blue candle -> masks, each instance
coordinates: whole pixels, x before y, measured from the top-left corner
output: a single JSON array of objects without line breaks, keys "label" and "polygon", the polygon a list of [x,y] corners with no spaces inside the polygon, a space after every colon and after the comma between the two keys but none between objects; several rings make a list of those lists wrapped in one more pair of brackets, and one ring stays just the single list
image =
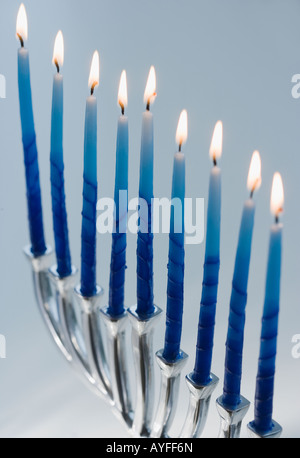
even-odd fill
[{"label": "blue candle", "polygon": [[175,154],[174,163],[172,191],[172,200],[169,245],[168,281],[167,298],[167,312],[165,342],[163,356],[166,361],[175,361],[180,355],[180,346],[182,330],[182,325],[184,298],[184,268],[185,250],[184,246],[185,242],[184,207],[185,201],[185,155],[182,153],[181,148],[187,137],[187,112],[183,111],[180,117],[177,134],[177,139],[179,146],[179,152]]},{"label": "blue candle", "polygon": [[223,127],[221,122],[218,122],[215,128],[211,147],[210,154],[214,162],[214,166],[211,172],[210,179],[207,218],[207,225],[206,246],[203,285],[198,331],[198,336],[196,352],[196,360],[193,375],[193,381],[200,386],[205,386],[211,381],[211,368],[214,340],[215,320],[217,301],[220,264],[220,243],[221,209],[221,171],[217,164],[217,160],[222,154]]},{"label": "blue candle", "polygon": [[152,221],[153,178],[154,156],[154,139],[153,116],[150,110],[150,106],[156,96],[155,92],[156,88],[156,80],[154,67],[151,67],[145,92],[144,100],[147,105],[146,113],[143,112],[140,169],[140,177],[139,198],[144,200],[147,205],[147,214],[141,210],[140,215],[140,228],[138,233],[137,252],[137,313],[142,316],[148,316],[152,314],[154,310],[153,293],[153,244]]},{"label": "blue candle", "polygon": [[57,272],[60,277],[64,278],[70,275],[72,271],[68,232],[67,215],[65,201],[64,174],[63,149],[63,78],[60,72],[60,68],[63,64],[64,46],[62,33],[60,31],[56,37],[53,61],[57,68],[57,74],[54,75],[53,86],[52,112],[51,131],[51,151],[50,155],[51,169],[51,188],[52,202],[53,222],[57,263]]},{"label": "blue candle", "polygon": [[240,394],[242,371],[245,318],[245,314],[247,301],[247,292],[249,271],[251,254],[252,239],[254,226],[255,208],[255,204],[252,198],[254,191],[261,185],[261,165],[259,153],[255,152],[252,159],[248,180],[248,187],[251,192],[251,198],[247,200],[244,206],[237,250],[231,296],[230,307],[229,323],[226,346],[225,377],[223,391],[223,401],[226,406],[235,409],[239,404],[241,399]]},{"label": "blue candle", "polygon": [[[127,105],[127,89],[126,72],[124,71],[121,77],[119,93],[119,103],[122,110],[122,114],[119,119],[118,124],[116,163],[115,192],[115,232],[112,237],[112,248],[111,261],[110,280],[109,303],[108,313],[112,316],[118,317],[124,313],[125,276],[126,266],[126,258],[127,236],[126,234],[128,199],[128,119],[125,115],[125,108]],[[126,193],[126,207],[120,201],[121,193]]]},{"label": "blue candle", "polygon": [[274,175],[271,210],[276,217],[276,223],[272,226],[271,230],[268,261],[265,299],[262,323],[261,342],[255,398],[255,418],[253,426],[259,431],[263,433],[267,433],[272,429],[273,423],[272,419],[273,409],[274,384],[277,346],[278,325],[280,302],[280,288],[281,266],[282,244],[282,232],[283,226],[279,222],[279,214],[282,213],[284,197],[282,180],[280,174]]},{"label": "blue candle", "polygon": [[91,95],[87,98],[85,124],[84,159],[84,174],[83,197],[82,226],[82,241],[81,264],[81,294],[86,297],[91,297],[95,294],[97,289],[96,282],[96,219],[97,197],[97,101],[94,92],[95,87],[99,84],[99,69],[100,65],[98,52],[96,51],[93,58],[89,82],[91,89]]},{"label": "blue candle", "polygon": [[21,47],[18,51],[18,78],[19,96],[23,146],[26,180],[28,213],[31,247],[33,255],[37,257],[43,255],[46,251],[46,247],[44,233],[42,207],[40,183],[38,159],[32,102],[30,75],[29,54],[28,50],[24,48],[24,43],[27,38],[28,32],[27,17],[24,5],[22,4],[19,10],[17,22],[17,35],[21,43]]}]

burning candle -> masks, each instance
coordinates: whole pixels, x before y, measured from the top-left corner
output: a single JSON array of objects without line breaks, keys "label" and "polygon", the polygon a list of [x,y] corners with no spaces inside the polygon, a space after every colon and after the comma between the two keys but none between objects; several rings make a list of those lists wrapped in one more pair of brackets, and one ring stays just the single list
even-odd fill
[{"label": "burning candle", "polygon": [[28,37],[28,24],[26,11],[23,3],[20,7],[17,19],[17,26],[16,28],[17,36],[20,41],[21,47],[18,51],[18,82],[19,92],[20,112],[22,132],[27,193],[28,216],[31,244],[31,250],[33,255],[37,257],[43,255],[46,251],[46,247],[44,233],[42,207],[39,171],[38,158],[32,101],[30,74],[29,53],[25,46],[25,42]]},{"label": "burning candle", "polygon": [[143,114],[142,125],[141,155],[140,164],[140,177],[139,198],[144,200],[147,205],[147,211],[142,211],[145,207],[141,204],[140,217],[140,228],[138,233],[137,254],[137,313],[142,316],[148,316],[152,314],[154,310],[153,295],[153,244],[152,221],[153,178],[154,156],[154,137],[153,116],[150,111],[151,105],[154,101],[156,97],[156,76],[154,67],[151,67],[144,96],[144,101],[146,105],[146,110]]},{"label": "burning candle", "polygon": [[99,83],[100,64],[98,51],[95,51],[92,62],[89,80],[89,86],[92,94],[87,98],[86,107],[84,150],[84,174],[83,197],[82,226],[82,242],[81,265],[81,294],[85,297],[92,297],[96,292],[96,218],[97,196],[97,101],[94,92]]},{"label": "burning candle", "polygon": [[63,147],[63,78],[60,71],[64,61],[64,42],[61,30],[57,35],[55,42],[53,58],[53,64],[56,66],[57,72],[54,76],[53,83],[52,113],[51,130],[51,151],[50,155],[51,169],[51,188],[52,202],[53,222],[57,263],[57,273],[62,278],[69,276],[72,272],[71,259],[69,245],[69,240],[66,208],[65,201],[64,174]]},{"label": "burning candle", "polygon": [[226,406],[234,409],[240,404],[240,392],[242,372],[243,347],[244,341],[245,313],[247,301],[247,292],[251,252],[255,213],[255,204],[253,198],[254,192],[261,186],[261,161],[259,153],[257,151],[253,153],[248,179],[248,188],[251,193],[250,199],[246,201],[243,211],[235,264],[230,305],[229,325],[228,330],[226,346],[225,377],[223,391],[223,401]]},{"label": "burning candle", "polygon": [[214,165],[210,177],[209,193],[207,217],[206,251],[205,255],[204,274],[198,333],[198,338],[196,352],[196,360],[193,375],[194,382],[200,386],[204,386],[210,382],[210,378],[214,340],[215,319],[218,290],[220,262],[220,237],[221,215],[221,171],[217,164],[222,154],[223,134],[223,126],[221,121],[216,124],[210,150],[210,156]]},{"label": "burning candle", "polygon": [[[122,112],[118,122],[116,157],[115,195],[115,232],[112,237],[112,247],[111,260],[110,281],[109,304],[108,313],[112,316],[121,316],[124,312],[125,275],[126,267],[126,255],[127,237],[126,233],[127,221],[128,195],[128,125],[128,119],[125,115],[125,109],[127,106],[127,83],[126,72],[122,71],[119,90],[118,101]],[[120,202],[121,197],[126,198],[126,205]]]},{"label": "burning candle", "polygon": [[185,232],[184,218],[185,188],[185,156],[182,151],[182,146],[186,142],[188,133],[188,122],[187,113],[184,109],[180,117],[176,136],[176,140],[179,146],[179,151],[175,154],[174,161],[172,192],[172,200],[169,245],[168,279],[167,300],[167,312],[165,342],[163,357],[167,361],[175,361],[180,355],[180,346],[182,330],[182,325],[184,298],[184,268],[185,250],[184,246]]},{"label": "burning candle", "polygon": [[275,223],[271,228],[267,274],[264,308],[262,322],[261,343],[257,379],[255,401],[255,416],[254,425],[255,429],[263,433],[266,433],[272,430],[273,424],[272,418],[273,410],[274,383],[276,362],[277,344],[278,326],[280,303],[280,287],[283,225],[279,223],[279,216],[283,212],[284,198],[284,193],[282,180],[280,174],[276,173],[273,180],[271,203],[271,211],[275,218]]}]

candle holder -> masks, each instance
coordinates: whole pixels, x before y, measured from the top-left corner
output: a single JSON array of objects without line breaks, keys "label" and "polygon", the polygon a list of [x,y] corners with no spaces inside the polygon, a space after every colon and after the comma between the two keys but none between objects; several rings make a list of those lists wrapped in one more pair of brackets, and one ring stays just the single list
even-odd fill
[{"label": "candle holder", "polygon": [[276,438],[280,438],[282,434],[282,427],[277,423],[273,420],[273,425],[271,430],[265,433],[261,432],[255,427],[254,423],[249,423],[247,427],[248,429],[249,438],[254,438],[258,439],[261,438],[265,439],[265,438],[269,439],[271,438],[275,439]]},{"label": "candle holder", "polygon": [[[111,317],[108,307],[100,308],[104,290],[98,286],[95,296],[85,298],[77,285],[77,269],[73,267],[71,275],[65,278],[60,278],[57,272],[57,267],[53,265],[53,252],[49,246],[43,256],[34,257],[29,246],[23,251],[31,264],[35,294],[39,310],[51,336],[63,357],[95,395],[109,404],[117,418],[121,421],[131,436],[138,437],[167,438],[175,417],[179,394],[180,378],[188,357],[183,351],[175,362],[168,362],[164,359],[162,350],[156,353],[156,360],[161,373],[160,395],[155,409],[155,400],[153,335],[156,325],[162,314],[162,310],[156,306],[151,316],[140,316],[136,311],[136,305],[117,317]],[[196,386],[191,375],[186,376],[187,385],[189,392],[189,403],[185,420],[179,438],[199,438],[204,430],[212,396],[220,380],[212,373],[211,380],[206,386]],[[244,397],[237,409],[231,410],[225,407],[220,397],[217,402],[217,408],[221,418],[221,429],[219,437],[236,438],[240,436],[241,424],[250,404]],[[275,438],[280,436],[282,429],[276,422],[268,434],[263,435],[256,431],[252,424],[248,425],[249,437]],[[132,354],[136,372],[134,382],[129,375],[133,372],[130,366],[128,346],[126,338],[131,327]]]},{"label": "candle holder", "polygon": [[[97,285],[97,287],[95,295],[91,297],[85,297],[81,294],[79,285],[75,289],[75,296],[80,308],[81,318],[81,328],[84,345],[84,357],[80,350],[80,346],[75,344],[75,348],[80,353],[80,358],[84,360],[94,381],[96,386],[104,397],[108,398],[111,403],[113,403],[111,384],[104,347],[104,343],[101,329],[99,324],[100,304],[103,294],[103,289]],[[73,336],[73,341],[76,341]]]},{"label": "candle holder", "polygon": [[179,358],[173,362],[166,361],[163,356],[163,350],[160,350],[156,355],[157,362],[161,371],[161,384],[160,395],[157,412],[153,425],[151,437],[154,438],[168,438],[168,432],[172,425],[176,413],[180,384],[180,378],[182,371],[188,360],[188,355],[181,351]]},{"label": "candle holder", "polygon": [[126,338],[126,329],[128,321],[128,315],[125,313],[118,317],[113,317],[108,313],[108,308],[101,309],[101,316],[105,324],[107,333],[107,342],[108,362],[109,372],[111,376],[111,385],[113,402],[120,418],[124,421],[126,426],[130,429],[132,428],[133,419],[133,415],[131,395],[129,385],[129,374],[127,361]]},{"label": "candle holder", "polygon": [[221,422],[219,438],[224,438],[228,439],[240,437],[241,428],[243,420],[246,415],[248,411],[250,406],[250,402],[245,398],[241,396],[241,400],[239,405],[234,409],[227,406],[223,403],[223,397],[221,396],[216,403],[218,412],[220,416]]},{"label": "candle holder", "polygon": [[36,300],[43,319],[50,334],[60,351],[68,362],[72,363],[72,357],[67,349],[63,339],[63,335],[59,327],[59,320],[54,318],[55,314],[57,315],[58,309],[56,299],[53,291],[52,284],[50,279],[49,270],[52,263],[53,251],[51,247],[47,247],[46,252],[42,255],[37,257],[33,255],[30,246],[27,246],[24,250],[25,255],[30,262],[31,263],[33,283]]},{"label": "candle holder", "polygon": [[155,326],[163,311],[156,306],[152,315],[145,317],[140,316],[136,311],[136,306],[129,309],[129,317],[132,327],[132,342],[134,362],[136,370],[136,405],[132,429],[133,436],[140,437],[150,437],[151,431],[151,425],[153,412],[154,386],[153,347],[153,336]]},{"label": "candle holder", "polygon": [[210,405],[211,397],[219,382],[219,379],[213,374],[211,374],[211,380],[206,386],[199,386],[193,381],[191,373],[186,379],[187,385],[190,393],[190,397],[188,411],[185,423],[181,434],[181,438],[200,438],[206,425],[207,417]]}]

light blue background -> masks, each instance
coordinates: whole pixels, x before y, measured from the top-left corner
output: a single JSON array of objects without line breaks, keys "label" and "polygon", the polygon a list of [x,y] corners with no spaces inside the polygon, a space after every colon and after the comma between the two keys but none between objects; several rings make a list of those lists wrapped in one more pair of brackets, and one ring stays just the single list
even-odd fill
[{"label": "light blue background", "polygon": [[[249,164],[254,149],[260,149],[263,165],[263,185],[257,197],[257,213],[249,288],[242,394],[253,402],[259,344],[260,324],[263,302],[269,228],[272,221],[269,210],[270,191],[273,173],[278,170],[282,173],[286,194],[281,315],[274,418],[283,425],[285,437],[300,437],[299,391],[300,360],[291,359],[292,335],[300,333],[299,274],[300,245],[299,188],[300,101],[291,98],[292,76],[300,71],[300,3],[296,0],[185,0],[101,0],[72,1],[68,0],[27,0],[26,5],[28,15],[33,97],[39,153],[45,224],[48,244],[53,244],[49,176],[49,160],[51,91],[54,69],[51,64],[54,40],[58,30],[63,29],[65,41],[65,143],[66,188],[73,262],[79,265],[83,150],[84,107],[90,63],[94,49],[99,49],[101,61],[101,85],[97,92],[99,103],[99,194],[103,197],[113,196],[116,127],[118,114],[117,93],[121,71],[125,68],[128,74],[130,135],[130,197],[137,196],[141,121],[144,89],[150,65],[156,65],[158,97],[153,108],[155,119],[155,193],[157,197],[169,196],[171,189],[172,160],[175,149],[175,132],[180,111],[185,107],[189,114],[189,140],[185,148],[187,160],[187,197],[206,197],[210,164],[208,152],[214,125],[219,118],[224,122],[223,189],[222,264],[213,370],[222,380],[231,282],[242,204],[247,197],[246,182]],[[0,100],[0,146],[1,156],[0,179],[0,260],[1,289],[0,332],[7,337],[7,360],[0,360],[0,435],[24,437],[122,437],[125,432],[106,405],[89,393],[58,354],[41,321],[34,299],[29,266],[22,253],[22,247],[28,243],[24,174],[17,89],[17,42],[15,36],[15,25],[19,2],[14,0],[0,0],[0,71],[7,79],[7,100]],[[191,355],[187,371],[193,368],[204,255],[204,245],[186,249],[186,297],[182,348]],[[155,238],[155,298],[157,304],[165,309],[168,237],[162,235]],[[98,281],[107,289],[109,276],[110,236],[101,236],[98,240]],[[126,300],[129,306],[135,303],[136,237],[129,236]],[[176,435],[184,419],[188,396],[183,382],[179,410],[174,430]],[[217,435],[219,425],[216,410],[213,404],[205,434],[212,437]],[[163,346],[163,322],[155,335],[155,350]],[[246,419],[253,419],[253,405]],[[221,384],[215,395],[221,395]]]}]

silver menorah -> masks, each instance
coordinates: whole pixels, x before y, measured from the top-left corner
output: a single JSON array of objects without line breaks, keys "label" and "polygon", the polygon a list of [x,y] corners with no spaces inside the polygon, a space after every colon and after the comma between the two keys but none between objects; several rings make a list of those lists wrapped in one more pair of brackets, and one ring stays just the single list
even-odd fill
[{"label": "silver menorah", "polygon": [[[165,361],[162,350],[156,353],[156,358],[161,374],[161,385],[158,406],[155,413],[153,402],[154,398],[154,365],[153,336],[156,325],[162,314],[162,310],[156,307],[152,315],[145,320],[136,313],[136,307],[131,308],[121,316],[113,318],[108,314],[107,309],[100,306],[104,290],[98,286],[96,295],[89,298],[83,297],[76,285],[77,269],[73,268],[71,276],[61,279],[57,273],[56,266],[52,266],[52,251],[49,247],[45,255],[34,257],[29,246],[24,251],[32,266],[33,280],[37,302],[44,321],[53,339],[63,356],[90,389],[99,397],[109,403],[117,417],[125,424],[131,436],[136,437],[167,438],[176,413],[181,375],[188,358],[182,351],[179,359],[172,363]],[[189,404],[185,421],[180,434],[179,438],[200,438],[206,423],[212,395],[220,380],[212,373],[211,380],[207,386],[197,386],[189,374],[186,378],[189,393]],[[244,398],[235,410],[230,409],[224,405],[220,397],[216,404],[221,419],[219,438],[239,438],[243,419],[249,410],[250,402]],[[133,357],[136,371],[135,402],[133,409],[132,389],[129,385],[128,350],[125,342],[128,322],[131,324]],[[262,434],[251,425],[247,426],[251,438],[279,438],[283,429],[275,422],[273,428],[268,434]]]}]

